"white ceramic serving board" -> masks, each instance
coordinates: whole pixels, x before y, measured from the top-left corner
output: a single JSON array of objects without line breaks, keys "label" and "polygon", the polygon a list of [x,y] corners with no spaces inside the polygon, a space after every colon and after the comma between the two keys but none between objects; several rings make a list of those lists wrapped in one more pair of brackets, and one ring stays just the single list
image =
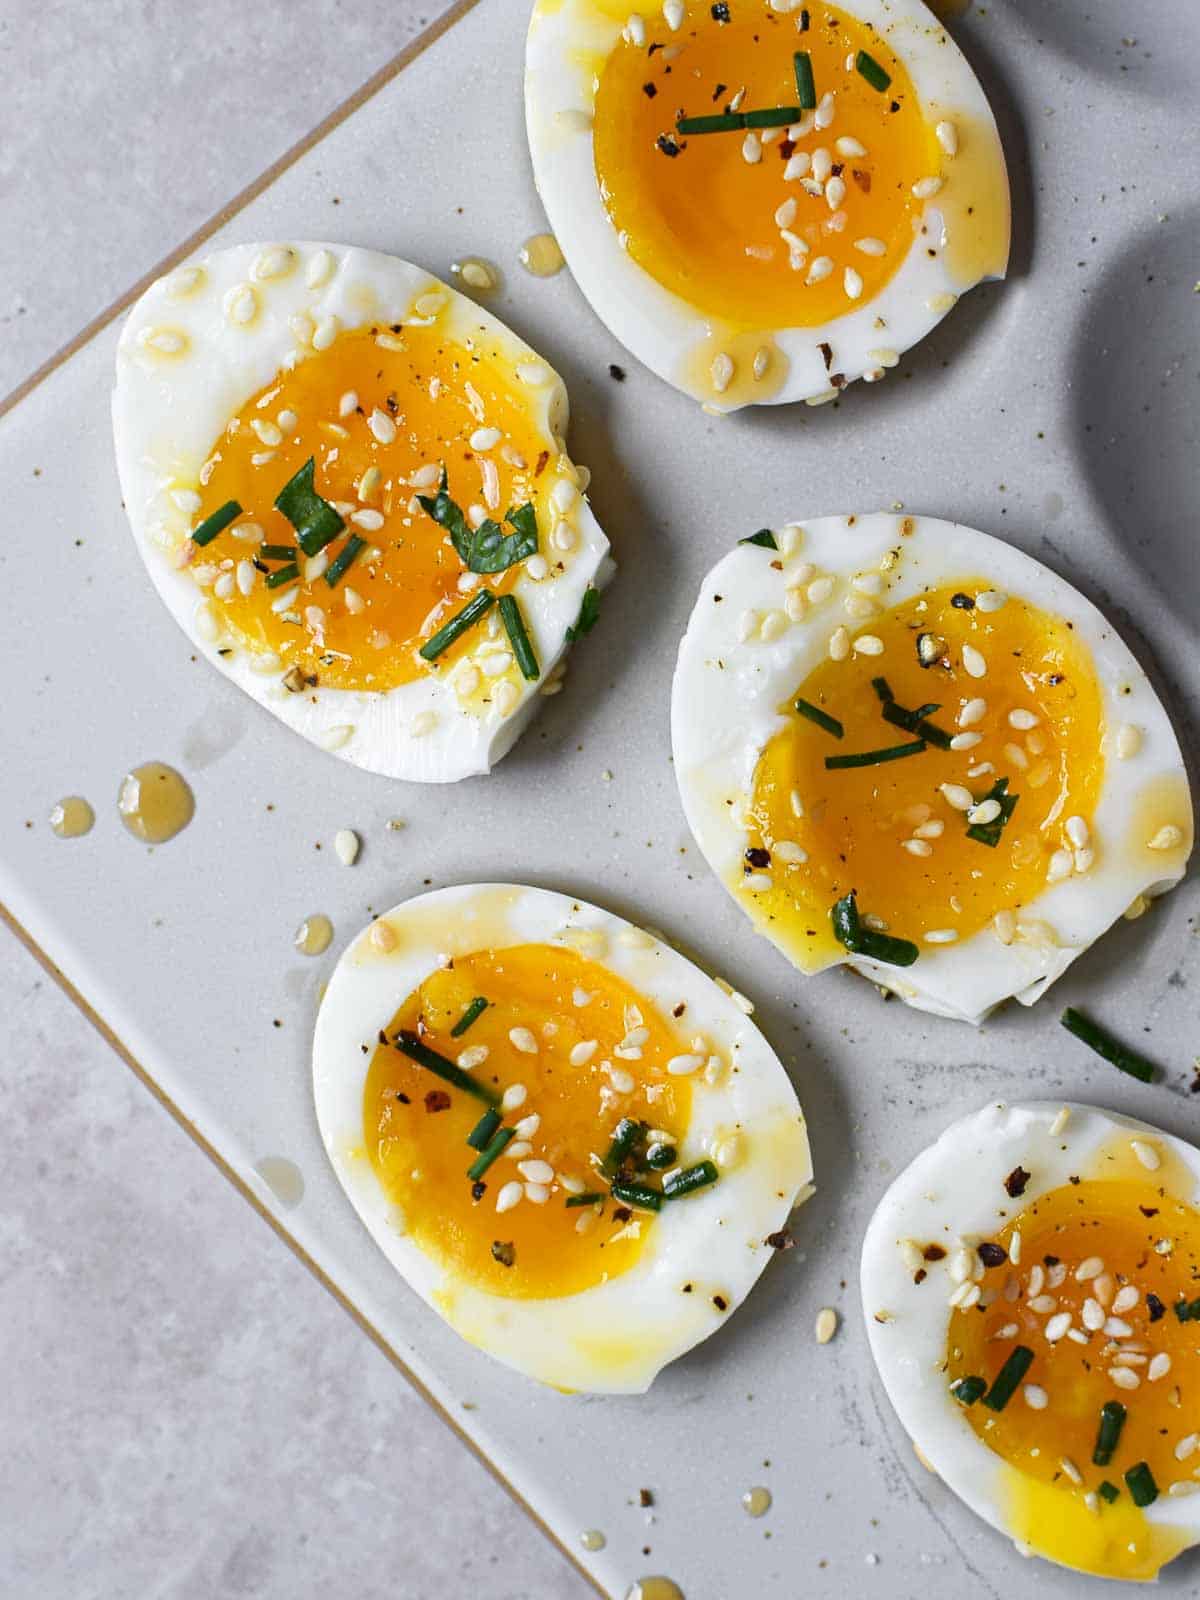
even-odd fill
[{"label": "white ceramic serving board", "polygon": [[[371,778],[306,745],[197,661],[147,582],[119,506],[107,414],[116,327],[98,333],[1,419],[4,733],[0,778],[0,898],[170,1099],[610,1596],[647,1571],[672,1574],[690,1600],[840,1596],[1079,1595],[1084,1580],[1022,1559],[917,1464],[880,1391],[867,1350],[855,1289],[859,1238],[885,1183],[951,1119],[991,1097],[1071,1095],[1118,1107],[1188,1136],[1200,1132],[1200,1102],[1189,1097],[1200,961],[1194,883],[1103,941],[1035,1012],[1011,1008],[980,1032],[912,1013],[841,971],[805,983],[741,918],[691,846],[676,797],[668,749],[668,691],[676,647],[702,571],[746,531],[819,513],[893,506],[954,518],[1011,539],[1068,577],[1107,610],[1152,671],[1194,754],[1200,566],[1196,553],[1196,91],[1200,12],[1184,0],[1148,8],[1007,0],[955,26],[995,102],[1015,182],[1014,275],[970,296],[886,384],[853,390],[839,406],[713,419],[637,367],[597,323],[567,275],[535,282],[515,263],[519,244],[542,224],[524,145],[521,100],[524,3],[483,0],[237,214],[213,241],[331,236],[399,253],[444,274],[459,253],[482,252],[507,269],[495,309],[560,368],[572,393],[574,454],[593,468],[592,501],[622,564],[601,625],[578,649],[565,689],[492,777],[428,791]],[[343,1196],[320,1148],[309,1092],[308,1042],[319,989],[339,948],[370,914],[431,884],[502,877],[574,891],[663,930],[755,999],[758,1020],[791,1069],[809,1118],[819,1193],[795,1220],[799,1248],[774,1263],[744,1309],[641,1399],[570,1399],[516,1378],[461,1342],[394,1277]],[[120,828],[114,798],[124,769],[152,757],[179,765],[198,797],[195,822],[169,846],[149,852]],[[1140,1087],[1072,1043],[1056,1022],[1068,998],[1116,1024],[1168,1068],[1163,1085]],[[88,839],[60,842],[46,824],[51,803],[68,792],[90,796],[99,818]],[[287,1209],[253,1173],[256,1161],[283,1155],[304,1173],[303,1200]],[[317,962],[293,954],[293,929],[314,910],[334,918],[336,949]],[[341,826],[365,836],[360,864],[346,871],[329,846]],[[845,1317],[832,1345],[814,1344],[813,1316],[827,1302]],[[758,1482],[775,1494],[770,1515],[752,1522],[738,1502]],[[1163,1579],[1167,1593],[1194,1592],[1200,1568],[1186,1557]],[[605,1530],[604,1552],[581,1551],[584,1528]]]}]

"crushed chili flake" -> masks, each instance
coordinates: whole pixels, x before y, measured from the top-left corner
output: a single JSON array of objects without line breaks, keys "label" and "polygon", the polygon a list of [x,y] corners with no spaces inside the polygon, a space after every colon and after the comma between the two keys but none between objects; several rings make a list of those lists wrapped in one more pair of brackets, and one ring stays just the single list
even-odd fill
[{"label": "crushed chili flake", "polygon": [[827,342],[821,341],[818,346],[820,352],[827,372],[831,369],[833,357],[832,346]]},{"label": "crushed chili flake", "polygon": [[1023,1194],[1030,1178],[1031,1174],[1019,1165],[1004,1179],[1004,1186],[1006,1191],[1011,1198],[1017,1198]]},{"label": "crushed chili flake", "polygon": [[639,1505],[644,1508],[652,1506],[655,1502],[653,1492],[647,1488],[641,1488],[639,1491]]},{"label": "crushed chili flake", "polygon": [[442,1112],[449,1109],[451,1104],[451,1098],[446,1091],[435,1089],[427,1092],[424,1098],[425,1111],[432,1114]]},{"label": "crushed chili flake", "polygon": [[923,1259],[929,1262],[936,1262],[945,1258],[946,1254],[946,1250],[941,1245],[935,1244],[927,1244],[923,1251]]},{"label": "crushed chili flake", "polygon": [[503,1266],[511,1268],[515,1261],[515,1247],[513,1242],[493,1241],[491,1248],[491,1252],[493,1259]]},{"label": "crushed chili flake", "polygon": [[871,178],[870,173],[862,169],[852,168],[851,173],[852,179],[864,194],[869,194],[871,190]]},{"label": "crushed chili flake", "polygon": [[728,86],[723,83],[717,83],[712,94],[712,100],[715,102],[720,99],[721,95],[724,94]]},{"label": "crushed chili flake", "polygon": [[914,1284],[918,1285],[924,1281],[928,1275],[925,1268],[919,1268],[914,1274]]}]

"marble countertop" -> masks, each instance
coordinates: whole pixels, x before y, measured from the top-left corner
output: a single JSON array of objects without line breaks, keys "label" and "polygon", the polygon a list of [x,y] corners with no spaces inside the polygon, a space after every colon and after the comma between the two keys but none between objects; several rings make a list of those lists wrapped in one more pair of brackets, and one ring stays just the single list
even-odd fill
[{"label": "marble countertop", "polygon": [[[281,1600],[327,1592],[375,1600],[580,1600],[594,1594],[146,1092],[13,938],[0,929],[0,1103],[8,1145],[0,1173],[0,1309],[8,1379],[0,1389],[0,1592],[9,1600]],[[135,0],[53,0],[39,7],[0,7],[0,60],[7,88],[0,110],[0,394],[5,394],[393,55],[441,9],[436,0],[209,0],[203,9]]]}]

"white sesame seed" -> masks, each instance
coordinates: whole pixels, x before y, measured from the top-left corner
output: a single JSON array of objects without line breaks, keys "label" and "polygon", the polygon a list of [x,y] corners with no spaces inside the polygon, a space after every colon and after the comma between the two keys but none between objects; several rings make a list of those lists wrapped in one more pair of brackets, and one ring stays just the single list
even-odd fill
[{"label": "white sesame seed", "polygon": [[1200,1433],[1193,1432],[1179,1440],[1174,1449],[1175,1458],[1180,1461],[1190,1458],[1200,1446]]},{"label": "white sesame seed", "polygon": [[1022,1236],[1019,1231],[1014,1231],[1010,1237],[1008,1252],[1010,1263],[1014,1266],[1019,1264],[1021,1257]]},{"label": "white sesame seed", "polygon": [[1057,1302],[1054,1296],[1047,1294],[1038,1294],[1029,1300],[1029,1308],[1037,1315],[1048,1315],[1056,1310]]},{"label": "white sesame seed", "polygon": [[820,130],[829,127],[834,121],[836,109],[836,102],[834,93],[830,91],[823,95],[814,113],[814,126]]},{"label": "white sesame seed", "polygon": [[825,185],[825,197],[828,208],[832,212],[837,212],[846,197],[846,185],[843,179],[835,174],[829,178]]},{"label": "white sesame seed", "polygon": [[1094,1332],[1101,1330],[1107,1317],[1104,1309],[1097,1300],[1090,1296],[1084,1300],[1081,1310],[1081,1319],[1085,1327]]},{"label": "white sesame seed", "polygon": [[518,1205],[523,1197],[524,1191],[522,1184],[516,1181],[510,1181],[502,1186],[497,1196],[496,1203],[496,1213],[504,1213]]},{"label": "white sesame seed", "polygon": [[856,637],[853,641],[853,648],[856,653],[868,656],[881,656],[884,652],[884,641],[877,636],[865,634]]},{"label": "white sesame seed", "polygon": [[[884,241],[872,236],[865,236],[854,241],[854,248],[861,253],[870,257],[882,257],[886,252],[886,245]],[[888,365],[889,363],[881,361],[880,365]],[[879,353],[873,352],[868,352],[873,356]]]},{"label": "white sesame seed", "polygon": [[1026,731],[1036,727],[1039,721],[1036,715],[1024,708],[1017,708],[1010,711],[1007,719],[1010,726],[1017,730]]},{"label": "white sesame seed", "polygon": [[1139,1303],[1140,1294],[1137,1288],[1131,1285],[1126,1285],[1118,1290],[1112,1302],[1112,1309],[1115,1314],[1122,1315],[1131,1310]]},{"label": "white sesame seed", "polygon": [[481,1065],[490,1056],[490,1049],[487,1045],[478,1044],[463,1049],[457,1056],[457,1065],[464,1070],[470,1071]]},{"label": "white sesame seed", "polygon": [[987,711],[987,701],[979,696],[967,701],[962,707],[957,719],[958,725],[965,728],[981,722]]},{"label": "white sesame seed", "polygon": [[827,648],[830,659],[837,661],[845,660],[850,652],[850,643],[848,631],[845,627],[839,626],[830,637]]},{"label": "white sesame seed", "polygon": [[1098,1302],[1104,1306],[1109,1306],[1113,1297],[1114,1281],[1109,1273],[1101,1273],[1092,1282],[1093,1293]]},{"label": "white sesame seed", "polygon": [[414,716],[410,724],[410,733],[413,738],[422,738],[428,736],[434,729],[437,723],[437,713],[431,710],[425,710]]},{"label": "white sesame seed", "polygon": [[727,352],[719,352],[712,360],[710,372],[713,388],[718,393],[724,393],[728,388],[734,376],[735,366],[733,359]]},{"label": "white sesame seed", "polygon": [[942,189],[944,180],[940,176],[932,175],[921,179],[912,185],[912,194],[919,199],[928,199],[936,195]]},{"label": "white sesame seed", "polygon": [[385,520],[381,512],[372,508],[362,508],[351,514],[350,521],[361,530],[374,532],[382,529]]},{"label": "white sesame seed", "polygon": [[811,158],[807,152],[799,151],[791,156],[784,167],[783,176],[784,180],[790,182],[803,178],[809,171]]},{"label": "white sesame seed", "polygon": [[962,659],[964,668],[970,677],[978,679],[983,678],[987,672],[987,663],[980,651],[967,643],[962,650]]},{"label": "white sesame seed", "polygon": [[1010,742],[1003,747],[1003,753],[1009,762],[1023,772],[1027,770],[1029,765],[1028,758],[1024,750],[1019,746]]},{"label": "white sesame seed", "polygon": [[[585,1065],[590,1061],[595,1054],[598,1047],[598,1040],[592,1039],[578,1042],[571,1050],[569,1054],[570,1065],[578,1067]],[[590,997],[583,999],[582,1004],[587,1004]],[[581,1002],[577,998],[575,1004],[580,1006]],[[584,991],[576,991],[577,996]]]},{"label": "white sesame seed", "polygon": [[847,158],[861,158],[867,154],[867,150],[857,139],[847,136],[841,136],[836,141],[836,149],[839,154]]},{"label": "white sesame seed", "polygon": [[1150,1360],[1147,1372],[1148,1381],[1155,1382],[1165,1376],[1171,1371],[1172,1359],[1168,1352],[1159,1352]]},{"label": "white sesame seed", "polygon": [[1090,838],[1089,826],[1084,818],[1076,815],[1068,818],[1065,824],[1065,833],[1071,844],[1076,848],[1081,849],[1088,845]]},{"label": "white sesame seed", "polygon": [[815,1325],[815,1337],[818,1344],[824,1345],[830,1342],[836,1334],[838,1326],[838,1317],[835,1309],[827,1306],[822,1308],[818,1313]]},{"label": "white sesame seed", "polygon": [[396,425],[389,414],[377,407],[372,410],[369,420],[369,425],[371,433],[378,442],[385,445],[391,444],[396,436]]},{"label": "white sesame seed", "polygon": [[1071,1114],[1070,1107],[1064,1105],[1059,1110],[1050,1126],[1049,1131],[1051,1137],[1058,1137],[1065,1130]]},{"label": "white sesame seed", "polygon": [[934,819],[920,823],[914,830],[914,837],[921,839],[934,839],[939,838],[944,834],[945,824],[941,819]]},{"label": "white sesame seed", "polygon": [[335,853],[342,864],[348,866],[353,865],[359,853],[360,845],[359,837],[353,830],[343,829],[337,831],[334,838],[334,847]]},{"label": "white sesame seed", "polygon": [[531,1155],[533,1147],[530,1142],[522,1140],[515,1140],[506,1147],[504,1154],[507,1159],[517,1161]]},{"label": "white sesame seed", "polygon": [[901,841],[901,847],[911,855],[924,858],[931,856],[933,852],[932,846],[923,839],[914,837]]},{"label": "white sesame seed", "polygon": [[938,142],[944,152],[951,157],[956,156],[958,149],[958,137],[956,125],[948,120],[937,122],[935,129],[935,134]]},{"label": "white sesame seed", "polygon": [[982,734],[969,730],[953,735],[950,742],[950,750],[961,751],[975,748],[982,740]]},{"label": "white sesame seed", "polygon": [[528,1091],[526,1086],[521,1083],[514,1083],[504,1091],[501,1100],[501,1110],[507,1112],[517,1109],[526,1102]]},{"label": "white sesame seed", "polygon": [[1045,1389],[1037,1385],[1030,1384],[1023,1387],[1023,1397],[1027,1405],[1033,1410],[1043,1410],[1047,1407],[1049,1398]]},{"label": "white sesame seed", "polygon": [[1158,1169],[1161,1164],[1161,1158],[1157,1149],[1149,1143],[1140,1139],[1132,1139],[1130,1143],[1131,1149],[1141,1165],[1148,1170],[1153,1171]]},{"label": "white sesame seed", "polygon": [[677,31],[682,24],[685,14],[685,5],[684,0],[664,0],[663,8],[663,15],[668,27],[672,31]]},{"label": "white sesame seed", "polygon": [[808,853],[796,842],[789,840],[777,840],[773,847],[773,855],[776,860],[789,865],[803,864],[808,858]]},{"label": "white sesame seed", "polygon": [[1181,828],[1173,824],[1167,824],[1160,828],[1147,842],[1147,848],[1156,851],[1164,851],[1171,850],[1179,846],[1183,840],[1183,833]]},{"label": "white sesame seed", "polygon": [[314,349],[318,351],[322,351],[330,347],[335,339],[340,325],[338,317],[332,313],[324,316],[317,322],[311,337],[311,342]]},{"label": "white sesame seed", "polygon": [[817,148],[812,152],[811,163],[812,177],[823,187],[831,175],[833,162],[832,157],[828,149],[822,146]]},{"label": "white sesame seed", "polygon": [[1039,1295],[1045,1281],[1045,1269],[1040,1263],[1035,1263],[1030,1271],[1028,1283],[1028,1292],[1031,1297]]},{"label": "white sesame seed", "polygon": [[830,576],[826,575],[815,579],[809,584],[806,592],[808,600],[815,605],[823,604],[832,596],[836,581]]},{"label": "white sesame seed", "polygon": [[828,256],[818,256],[811,260],[806,277],[806,284],[813,285],[829,277],[835,267],[832,258]]},{"label": "white sesame seed", "polygon": [[314,254],[307,263],[305,274],[306,285],[311,289],[319,288],[327,282],[333,274],[337,264],[333,255],[329,250],[321,249]]},{"label": "white sesame seed", "polygon": [[844,290],[848,298],[855,300],[861,297],[863,290],[863,280],[860,274],[854,269],[850,267],[845,267],[843,276]]},{"label": "white sesame seed", "polygon": [[273,613],[280,614],[291,609],[299,593],[299,586],[287,590],[272,602],[271,609]]},{"label": "white sesame seed", "polygon": [[932,295],[925,300],[925,307],[934,314],[943,314],[949,311],[956,305],[958,296],[952,292],[944,291]]},{"label": "white sesame seed", "polygon": [[947,1302],[950,1307],[968,1309],[980,1299],[980,1290],[978,1285],[968,1281],[963,1281],[950,1295]]},{"label": "white sesame seed", "polygon": [[925,943],[941,945],[956,942],[958,938],[958,932],[954,929],[939,929],[926,932],[923,936]]},{"label": "white sesame seed", "polygon": [[623,1069],[610,1067],[607,1072],[613,1091],[619,1094],[627,1094],[632,1093],[635,1087],[635,1080],[629,1072]]},{"label": "white sesame seed", "polygon": [[668,1059],[667,1068],[668,1073],[673,1076],[688,1076],[701,1068],[704,1064],[704,1057],[696,1054],[681,1054]]},{"label": "white sesame seed", "polygon": [[1044,1334],[1048,1342],[1055,1343],[1061,1340],[1065,1336],[1071,1325],[1072,1315],[1068,1310],[1051,1316],[1045,1325]]},{"label": "white sesame seed", "polygon": [[1110,1338],[1115,1339],[1129,1338],[1133,1331],[1131,1325],[1123,1319],[1108,1315],[1102,1331]]},{"label": "white sesame seed", "polygon": [[509,1030],[509,1039],[514,1048],[523,1054],[537,1054],[539,1046],[536,1037],[528,1027],[515,1027]]},{"label": "white sesame seed", "polygon": [[795,219],[797,211],[797,200],[793,197],[788,197],[776,210],[774,214],[774,220],[777,226],[782,229],[790,228]]},{"label": "white sesame seed", "polygon": [[1093,1255],[1084,1259],[1076,1268],[1074,1274],[1075,1280],[1082,1283],[1094,1280],[1104,1272],[1104,1263],[1101,1257]]},{"label": "white sesame seed", "polygon": [[989,798],[969,809],[966,815],[969,823],[973,825],[983,825],[994,821],[1001,813],[1001,805],[997,800]]},{"label": "white sesame seed", "polygon": [[237,563],[236,572],[236,581],[239,592],[244,596],[248,596],[253,592],[257,579],[257,570],[251,561],[244,559]]},{"label": "white sesame seed", "polygon": [[753,131],[748,131],[745,136],[742,147],[742,154],[744,161],[748,164],[756,164],[761,161],[763,148],[761,142]]},{"label": "white sesame seed", "polygon": [[939,786],[941,793],[951,807],[955,810],[965,812],[975,804],[974,797],[970,790],[960,785],[949,783],[944,783]]},{"label": "white sesame seed", "polygon": [[1140,1377],[1134,1370],[1127,1366],[1115,1366],[1108,1369],[1108,1375],[1112,1382],[1119,1388],[1130,1390],[1140,1387]]},{"label": "white sesame seed", "polygon": [[538,1159],[522,1160],[518,1165],[517,1169],[529,1182],[543,1185],[552,1183],[554,1178],[554,1170],[546,1161]]},{"label": "white sesame seed", "polygon": [[469,441],[470,447],[473,451],[484,452],[492,449],[501,442],[502,434],[499,429],[486,427],[475,430],[471,435]]},{"label": "white sesame seed", "polygon": [[1125,722],[1117,728],[1115,741],[1116,753],[1119,759],[1129,759],[1136,755],[1140,749],[1142,741],[1141,729],[1134,725]]}]

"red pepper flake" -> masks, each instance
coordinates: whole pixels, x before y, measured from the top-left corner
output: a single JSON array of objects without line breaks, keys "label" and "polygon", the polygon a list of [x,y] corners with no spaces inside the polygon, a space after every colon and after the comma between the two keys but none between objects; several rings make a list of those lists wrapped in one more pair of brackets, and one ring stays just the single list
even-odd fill
[{"label": "red pepper flake", "polygon": [[728,86],[723,83],[717,83],[712,94],[712,99],[715,104],[725,92]]},{"label": "red pepper flake", "polygon": [[871,177],[869,172],[862,169],[851,168],[851,178],[864,194],[869,194],[871,190]]},{"label": "red pepper flake", "polygon": [[491,1252],[493,1259],[503,1266],[510,1268],[515,1264],[515,1247],[513,1242],[493,1241],[491,1248]]},{"label": "red pepper flake", "polygon": [[923,1251],[923,1259],[928,1262],[936,1262],[945,1258],[946,1254],[946,1250],[941,1246],[937,1244],[928,1244]]},{"label": "red pepper flake", "polygon": [[548,463],[549,457],[549,451],[543,450],[539,455],[535,466],[534,477],[540,476]]},{"label": "red pepper flake", "polygon": [[1031,1174],[1018,1164],[1004,1181],[1004,1187],[1009,1196],[1013,1198],[1019,1197],[1023,1194],[1030,1179]]},{"label": "red pepper flake", "polygon": [[785,161],[789,159],[794,152],[795,148],[795,142],[787,138],[783,138],[776,147],[781,158]]},{"label": "red pepper flake", "polygon": [[925,1268],[919,1268],[914,1274],[914,1284],[918,1285],[924,1281],[928,1275]]},{"label": "red pepper flake", "polygon": [[653,1506],[655,1502],[653,1492],[647,1488],[641,1488],[639,1491],[639,1503],[641,1507],[645,1508]]},{"label": "red pepper flake", "polygon": [[818,348],[822,356],[827,373],[831,370],[833,355],[832,347],[829,343],[824,341],[819,343]]},{"label": "red pepper flake", "polygon": [[449,1109],[451,1104],[451,1098],[445,1090],[435,1089],[427,1092],[424,1098],[425,1110],[431,1114],[445,1111]]}]

